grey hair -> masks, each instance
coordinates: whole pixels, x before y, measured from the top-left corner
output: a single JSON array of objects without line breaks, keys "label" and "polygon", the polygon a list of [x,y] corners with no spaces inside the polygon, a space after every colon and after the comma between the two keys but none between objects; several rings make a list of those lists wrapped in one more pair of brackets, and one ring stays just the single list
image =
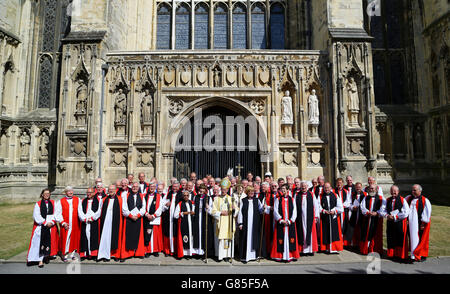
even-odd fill
[{"label": "grey hair", "polygon": [[416,186],[417,186],[420,192],[422,192],[423,189],[421,185],[417,184],[414,184],[413,187]]},{"label": "grey hair", "polygon": [[260,185],[263,186],[269,186],[271,185],[267,182],[264,182]]},{"label": "grey hair", "polygon": [[73,187],[71,186],[66,186],[64,190],[64,192],[66,192],[72,190],[73,192]]}]

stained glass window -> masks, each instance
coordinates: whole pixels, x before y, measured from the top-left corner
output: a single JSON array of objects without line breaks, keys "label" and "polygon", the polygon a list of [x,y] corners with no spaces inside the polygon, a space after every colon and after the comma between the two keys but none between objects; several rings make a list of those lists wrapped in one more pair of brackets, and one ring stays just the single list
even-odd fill
[{"label": "stained glass window", "polygon": [[171,10],[170,6],[165,4],[161,4],[158,9],[157,18],[157,38],[156,49],[170,49],[171,33]]},{"label": "stained glass window", "polygon": [[270,23],[271,49],[285,49],[285,20],[284,9],[281,4],[276,3],[271,6]]},{"label": "stained glass window", "polygon": [[227,7],[223,4],[218,4],[215,9],[214,16],[214,49],[228,49],[228,20]]},{"label": "stained glass window", "polygon": [[209,27],[209,17],[208,8],[204,3],[200,3],[202,4],[197,5],[195,13],[195,48],[198,49],[208,49],[209,47],[208,43]]},{"label": "stained glass window", "polygon": [[180,4],[176,12],[175,37],[175,49],[190,49],[190,12],[189,7],[185,4]]},{"label": "stained glass window", "polygon": [[266,49],[266,37],[265,14],[265,9],[263,5],[258,3],[253,6],[251,17],[252,17],[251,23],[252,35],[252,49]]},{"label": "stained glass window", "polygon": [[238,49],[247,49],[247,15],[246,10],[244,5],[240,3],[235,5],[233,12],[233,48]]}]

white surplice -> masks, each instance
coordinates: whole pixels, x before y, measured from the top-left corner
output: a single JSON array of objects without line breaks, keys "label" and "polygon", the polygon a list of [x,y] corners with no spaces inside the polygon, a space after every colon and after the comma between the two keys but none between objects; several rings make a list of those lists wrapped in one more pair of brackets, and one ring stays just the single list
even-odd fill
[{"label": "white surplice", "polygon": [[[304,239],[302,249],[303,247],[303,253],[314,253],[313,250],[312,234],[309,236],[310,240],[310,244],[308,247],[307,242],[307,220],[308,214],[307,216],[308,211],[307,206],[307,193],[299,193],[295,196],[298,197],[302,197],[302,226]],[[320,218],[320,215],[319,210],[320,212],[318,200],[312,195],[313,200],[314,214],[314,218]],[[301,228],[297,228],[298,231]]]},{"label": "white surplice", "polygon": [[[297,209],[295,203],[293,203],[293,209],[292,214],[290,219],[282,217],[284,216],[279,214],[279,205],[282,205],[279,200],[285,201],[285,208],[284,215],[287,216],[289,215],[289,209],[288,201],[292,201],[290,197],[286,197],[282,196],[280,197],[276,197],[274,200],[274,211],[273,209],[275,223],[278,223],[282,218],[285,222],[289,222],[294,223],[297,217]],[[284,229],[284,242],[283,255],[282,259],[287,261],[296,259],[290,256],[289,244],[289,226],[284,226],[283,231]],[[274,236],[274,237],[276,241],[276,236]]]},{"label": "white surplice", "polygon": [[117,198],[110,198],[105,218],[101,235],[98,254],[98,258],[99,260],[103,258],[109,260],[111,257],[111,242],[112,230],[113,212],[114,202],[117,201]]},{"label": "white surplice", "polygon": [[[247,262],[251,260],[256,260],[257,258],[257,253],[253,248],[253,237],[252,239],[253,231],[253,214],[258,212],[254,212],[253,209],[254,206],[253,201],[257,201],[258,203],[259,214],[260,213],[262,213],[264,208],[260,201],[256,198],[252,197],[254,198],[248,198],[248,202],[247,225],[247,231],[246,240],[247,238],[246,247],[246,257],[245,261]],[[238,215],[238,221],[237,219],[238,224],[243,224],[244,222],[242,211],[243,204],[242,203],[242,199],[241,197],[240,204],[240,209]]]},{"label": "white surplice", "polygon": [[[418,198],[416,198],[411,201],[409,208],[410,208],[409,213],[409,231],[410,241],[411,255],[411,259],[415,259],[415,255],[413,253],[416,249],[419,244],[420,240],[419,233],[419,226],[418,222],[419,218],[417,206],[418,206]],[[430,223],[431,213],[432,209],[430,201],[425,197],[425,203],[421,217],[422,222],[426,223]],[[405,202],[409,202],[410,197],[415,197],[410,195],[405,198]]]},{"label": "white surplice", "polygon": [[[90,222],[86,222],[87,220],[92,219],[92,221],[95,221],[99,219],[101,215],[102,206],[103,202],[101,198],[97,198],[97,199],[99,203],[98,208],[96,212],[92,211],[92,207],[93,199],[88,199],[87,202],[87,206],[86,213],[83,212],[83,209],[82,204],[84,200],[85,199],[79,201],[78,210],[78,216],[81,222],[85,222],[86,223],[86,231],[85,229],[88,246],[88,252],[89,256],[91,254],[90,237],[90,232],[91,224]],[[81,230],[80,228],[80,232],[81,234]]]},{"label": "white surplice", "polygon": [[[181,206],[184,202],[180,202],[176,207],[174,213],[174,218],[178,220],[180,217],[183,218],[187,218],[188,222],[189,246],[187,249],[183,248],[183,255],[186,256],[192,256],[196,251],[193,247],[193,239],[192,220],[192,216],[190,215],[181,215]],[[186,205],[187,210],[185,211],[188,212],[195,211],[195,207],[196,206],[192,205],[192,211],[190,206]],[[180,226],[178,229],[181,230]],[[180,241],[184,243],[182,240]]]},{"label": "white surplice", "polygon": [[[27,261],[30,262],[35,262],[42,261],[44,256],[40,256],[39,252],[40,250],[40,245],[41,233],[42,225],[47,221],[41,215],[40,207],[37,202],[34,207],[33,214],[33,218],[35,222],[37,225],[34,231],[30,246],[29,253],[28,251]],[[47,212],[48,210],[48,204],[46,204],[47,208]],[[54,224],[55,224],[55,221],[50,221]]]}]

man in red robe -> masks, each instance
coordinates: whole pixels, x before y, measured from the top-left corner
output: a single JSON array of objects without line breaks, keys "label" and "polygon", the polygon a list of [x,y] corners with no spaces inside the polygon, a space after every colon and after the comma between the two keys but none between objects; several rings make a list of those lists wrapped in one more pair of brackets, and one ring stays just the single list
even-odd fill
[{"label": "man in red robe", "polygon": [[318,238],[320,241],[320,251],[326,251],[330,253],[335,253],[343,250],[343,246],[342,233],[341,229],[340,218],[337,216],[344,211],[341,199],[332,191],[330,183],[325,183],[323,187],[323,192],[319,198],[320,210],[320,237]]},{"label": "man in red robe", "polygon": [[426,197],[422,195],[422,186],[415,184],[412,189],[412,194],[406,197],[406,201],[408,202],[410,207],[409,220],[409,230],[411,254],[411,259],[414,261],[424,261],[428,255],[429,245],[429,236],[431,220],[431,211],[432,209],[430,201]]},{"label": "man in red robe", "polygon": [[384,197],[378,194],[376,185],[373,184],[368,187],[368,194],[362,201],[360,206],[362,215],[361,230],[360,253],[366,255],[372,252],[376,252],[381,255],[383,252],[383,218],[386,214],[385,210],[386,204]]},{"label": "man in red robe", "polygon": [[387,228],[386,232],[387,246],[387,256],[391,258],[397,258],[401,260],[406,260],[408,257],[407,226],[407,220],[409,213],[409,206],[406,200],[399,195],[399,189],[397,186],[393,185],[390,190],[391,195],[386,202],[386,210]]},{"label": "man in red robe", "polygon": [[155,256],[159,256],[159,252],[163,251],[162,229],[161,224],[161,216],[163,207],[162,202],[162,196],[156,192],[156,183],[152,181],[149,185],[148,192],[145,197],[146,205],[146,211],[144,217],[144,244],[146,248],[146,256],[152,254]]},{"label": "man in red robe", "polygon": [[98,260],[103,259],[107,261],[113,258],[116,260],[120,259],[120,249],[122,242],[122,228],[123,224],[122,207],[122,198],[117,192],[117,187],[111,184],[108,189],[108,195],[103,201],[100,223],[100,238]]},{"label": "man in red robe", "polygon": [[65,188],[64,193],[65,197],[58,201],[56,205],[55,212],[55,219],[61,225],[60,232],[60,244],[59,246],[62,257],[65,262],[69,259],[75,259],[75,252],[79,251],[80,239],[80,224],[78,216],[78,206],[80,201],[79,198],[73,195],[73,188],[69,186]]},{"label": "man in red robe", "polygon": [[274,220],[275,224],[274,231],[274,238],[272,243],[271,258],[280,261],[292,261],[300,258],[296,232],[296,227],[297,209],[293,198],[291,197],[288,184],[283,184],[279,193],[279,197],[276,197],[274,201]]},{"label": "man in red robe", "polygon": [[143,227],[143,217],[145,213],[146,204],[144,195],[139,193],[139,183],[135,182],[132,186],[131,190],[123,200],[122,208],[122,212],[125,219],[123,226],[123,237],[121,249],[121,261],[123,262],[125,258],[134,257],[139,257],[143,258],[145,254]]}]

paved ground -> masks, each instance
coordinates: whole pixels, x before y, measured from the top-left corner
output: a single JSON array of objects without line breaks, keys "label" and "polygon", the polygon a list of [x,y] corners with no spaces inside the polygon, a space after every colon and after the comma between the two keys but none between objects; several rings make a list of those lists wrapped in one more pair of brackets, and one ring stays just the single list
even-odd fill
[{"label": "paved ground", "polygon": [[58,258],[41,269],[36,266],[27,267],[25,263],[26,251],[6,261],[0,261],[0,274],[28,274],[43,273],[64,274],[68,273],[95,274],[176,274],[319,274],[332,274],[336,273],[343,274],[375,273],[390,274],[396,273],[409,274],[450,274],[450,257],[429,258],[425,262],[410,264],[399,263],[384,259],[373,261],[367,257],[348,251],[344,251],[339,254],[317,254],[311,257],[301,257],[298,261],[290,263],[278,263],[273,261],[263,260],[246,264],[236,261],[232,264],[224,262],[217,262],[211,259],[206,265],[203,260],[191,259],[177,260],[171,257],[156,257],[152,256],[144,259],[130,259],[123,263],[115,262],[103,262],[87,261],[65,264]]}]

